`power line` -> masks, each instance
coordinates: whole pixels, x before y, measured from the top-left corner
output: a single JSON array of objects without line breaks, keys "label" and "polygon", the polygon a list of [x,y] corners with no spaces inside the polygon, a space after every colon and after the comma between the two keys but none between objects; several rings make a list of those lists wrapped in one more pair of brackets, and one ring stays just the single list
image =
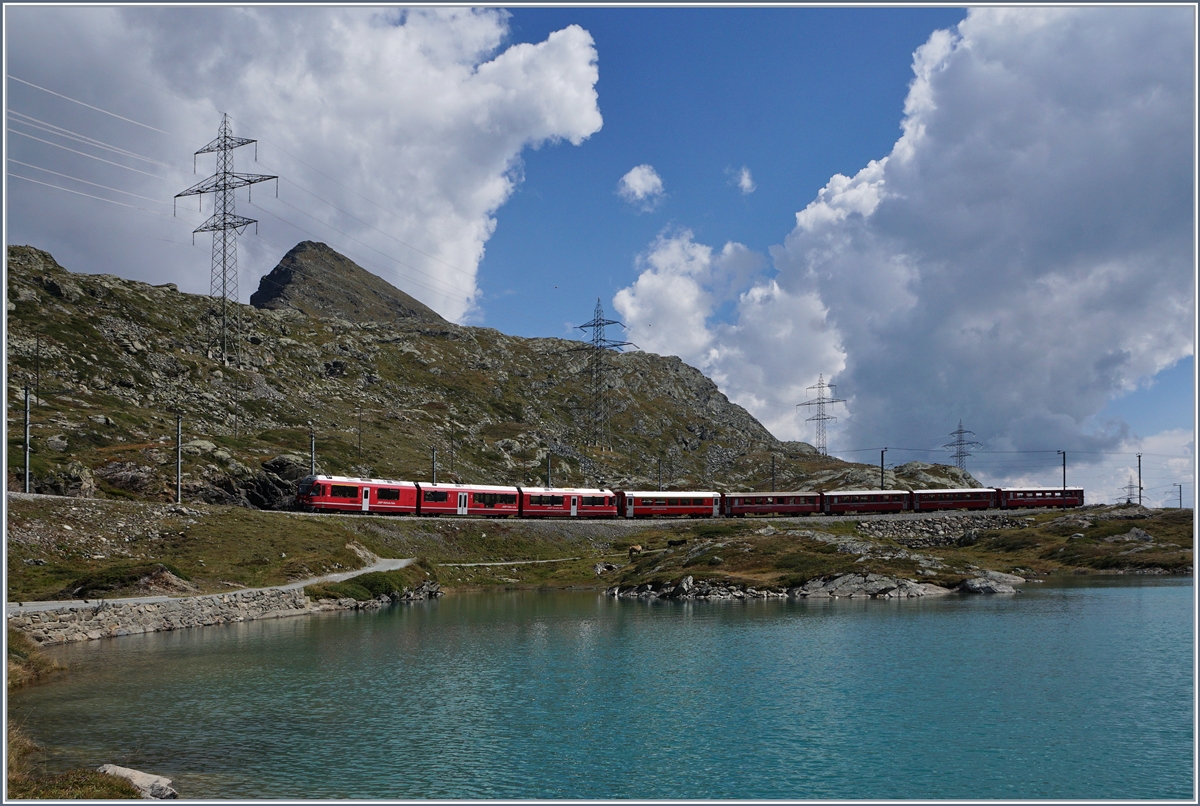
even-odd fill
[{"label": "power line", "polygon": [[[166,205],[165,201],[141,195],[96,183],[66,174],[55,171],[20,161],[10,157],[8,161],[15,164],[41,171],[82,183],[152,202]],[[14,174],[9,175],[18,176]]]},{"label": "power line", "polygon": [[19,135],[74,153],[130,171],[152,177],[158,179],[164,179],[166,178],[144,171],[90,154],[22,132],[10,127],[6,130],[10,133]]},{"label": "power line", "polygon": [[7,78],[21,83],[72,102],[139,126],[170,136],[175,136],[168,132],[162,130],[103,109],[48,89],[11,75],[7,73]]},{"label": "power line", "polygon": [[298,184],[285,178],[284,181],[292,185],[316,199],[369,228],[422,255],[462,274],[473,279],[475,278],[475,274],[427,253],[420,249],[386,232],[342,209],[327,200],[323,199],[311,191]]},{"label": "power line", "polygon": [[19,178],[32,183],[56,189],[77,195],[102,201],[124,207],[139,210],[157,215],[166,216],[164,212],[152,210],[97,196],[66,188],[37,180],[10,172],[8,175],[13,178]]},{"label": "power line", "polygon": [[155,159],[109,144],[105,142],[33,117],[9,108],[8,114],[24,119],[14,121],[21,125],[31,126],[36,129],[80,142],[151,163],[170,169],[172,166]]}]

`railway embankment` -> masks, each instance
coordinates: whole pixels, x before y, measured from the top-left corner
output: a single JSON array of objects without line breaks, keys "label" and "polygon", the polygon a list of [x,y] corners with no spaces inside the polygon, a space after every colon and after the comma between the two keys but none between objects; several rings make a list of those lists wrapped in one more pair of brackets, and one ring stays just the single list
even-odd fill
[{"label": "railway embankment", "polygon": [[[1005,586],[1058,574],[1192,574],[1192,511],[1093,506],[1074,510],[677,520],[538,521],[280,513],[216,505],[178,506],[144,502],[10,494],[7,542],[10,623],[45,644],[340,609],[380,607],[395,600],[470,589],[590,589],[635,598],[898,597],[940,595],[941,591],[1005,592]],[[404,558],[420,558],[403,569]]]}]

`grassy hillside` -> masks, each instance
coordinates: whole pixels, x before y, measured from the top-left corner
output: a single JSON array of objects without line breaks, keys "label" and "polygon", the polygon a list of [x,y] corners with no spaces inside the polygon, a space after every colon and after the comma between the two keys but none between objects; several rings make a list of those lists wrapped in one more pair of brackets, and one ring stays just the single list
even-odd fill
[{"label": "grassy hillside", "polygon": [[[228,367],[210,357],[211,301],[206,297],[108,276],[69,272],[44,252],[28,247],[8,247],[8,490],[22,489],[24,384],[33,388],[31,459],[34,492],[173,501],[175,484],[175,411],[183,415],[185,501],[281,507],[309,465],[310,428],[316,435],[318,469],[330,473],[424,480],[431,474],[431,450],[437,449],[440,479],[513,484],[544,484],[547,455],[553,454],[553,481],[559,485],[657,488],[660,471],[666,489],[769,490],[774,457],[778,490],[878,486],[878,470],[818,455],[805,443],[781,443],[699,372],[675,358],[643,353],[610,354],[611,441],[602,449],[589,445],[587,359],[580,342],[510,337],[491,329],[399,318],[381,322],[351,321],[332,312],[319,318],[294,309],[266,310],[237,305],[243,323],[242,364]],[[887,486],[973,486],[976,482],[950,466],[913,463],[888,472]]]}]

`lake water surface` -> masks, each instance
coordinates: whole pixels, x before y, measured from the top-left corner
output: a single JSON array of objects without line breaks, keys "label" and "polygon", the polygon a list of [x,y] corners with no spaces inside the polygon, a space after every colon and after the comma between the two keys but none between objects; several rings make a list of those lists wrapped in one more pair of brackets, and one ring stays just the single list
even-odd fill
[{"label": "lake water surface", "polygon": [[578,592],[457,594],[429,603],[94,641],[53,651],[72,670],[64,679],[11,696],[10,712],[36,739],[55,748],[52,767],[116,763],[166,775],[187,798],[635,798],[872,799],[905,798],[1191,799],[1194,791],[1193,588],[1191,579],[1122,577],[1028,584],[1020,595],[876,601],[635,602]]}]

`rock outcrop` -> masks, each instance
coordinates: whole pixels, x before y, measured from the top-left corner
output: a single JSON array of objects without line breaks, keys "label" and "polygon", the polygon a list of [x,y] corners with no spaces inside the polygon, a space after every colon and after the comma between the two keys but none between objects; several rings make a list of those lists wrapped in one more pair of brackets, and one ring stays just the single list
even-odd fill
[{"label": "rock outcrop", "polygon": [[258,290],[251,295],[250,302],[255,308],[276,310],[292,309],[314,317],[336,317],[352,322],[376,321],[385,322],[401,319],[436,325],[448,325],[447,321],[427,306],[361,267],[323,243],[305,240],[292,248],[272,271],[261,279]]},{"label": "rock outcrop", "polygon": [[105,764],[98,767],[98,772],[123,778],[129,781],[140,791],[144,799],[178,799],[178,792],[171,786],[172,780],[163,776],[156,775],[112,764]]},{"label": "rock outcrop", "polygon": [[910,548],[924,548],[938,546],[973,545],[978,539],[978,531],[984,530],[1013,529],[1027,527],[1026,521],[996,513],[932,515],[924,518],[912,517],[895,520],[863,520],[857,526],[858,531],[877,539],[890,539]]}]

